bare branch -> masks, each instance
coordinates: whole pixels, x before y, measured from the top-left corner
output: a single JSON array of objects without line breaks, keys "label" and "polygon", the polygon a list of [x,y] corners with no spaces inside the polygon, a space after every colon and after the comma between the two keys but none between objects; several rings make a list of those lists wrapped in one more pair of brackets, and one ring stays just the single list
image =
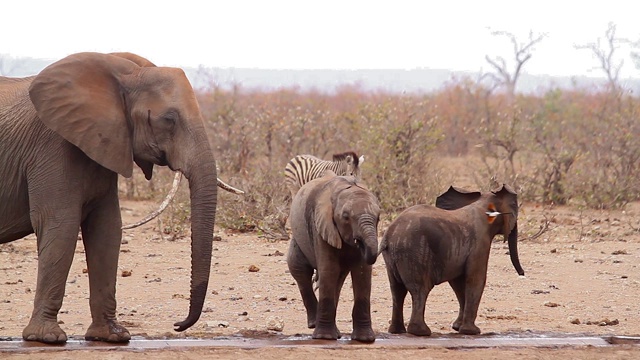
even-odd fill
[{"label": "bare branch", "polygon": [[545,32],[534,36],[533,30],[529,32],[528,40],[525,42],[519,42],[515,35],[506,31],[491,31],[491,34],[495,36],[506,36],[513,46],[513,53],[515,62],[515,66],[513,72],[509,71],[506,61],[501,57],[492,58],[487,55],[485,59],[498,73],[500,75],[502,84],[506,86],[508,93],[512,98],[515,94],[515,88],[523,67],[525,63],[531,59],[534,46],[542,41],[547,35]]},{"label": "bare branch", "polygon": [[624,62],[622,59],[616,63],[614,59],[614,55],[620,44],[626,41],[616,37],[616,25],[613,23],[609,23],[605,35],[606,46],[601,44],[601,38],[599,38],[594,42],[581,45],[575,45],[574,47],[579,50],[590,50],[599,63],[599,69],[603,71],[607,77],[611,89],[614,90],[618,88],[618,82],[620,71]]}]

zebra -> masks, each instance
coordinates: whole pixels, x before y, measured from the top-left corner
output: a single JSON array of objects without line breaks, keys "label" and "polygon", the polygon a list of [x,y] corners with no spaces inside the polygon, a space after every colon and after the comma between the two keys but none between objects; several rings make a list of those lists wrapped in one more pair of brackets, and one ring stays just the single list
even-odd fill
[{"label": "zebra", "polygon": [[286,183],[291,193],[291,199],[296,194],[300,187],[306,183],[323,175],[326,170],[331,170],[337,175],[341,176],[345,175],[359,177],[360,169],[359,167],[364,160],[364,156],[358,157],[356,153],[352,151],[342,153],[333,155],[333,161],[323,160],[311,155],[297,155],[288,162],[284,170]]}]

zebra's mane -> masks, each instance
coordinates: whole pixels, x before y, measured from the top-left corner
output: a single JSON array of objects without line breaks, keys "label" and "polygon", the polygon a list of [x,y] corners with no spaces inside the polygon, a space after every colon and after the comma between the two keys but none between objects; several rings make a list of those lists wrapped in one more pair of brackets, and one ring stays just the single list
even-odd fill
[{"label": "zebra's mane", "polygon": [[342,161],[346,159],[349,156],[353,157],[352,158],[353,163],[356,168],[359,166],[359,158],[355,152],[353,151],[347,151],[347,152],[336,154],[333,155],[333,160],[334,162],[338,161]]}]

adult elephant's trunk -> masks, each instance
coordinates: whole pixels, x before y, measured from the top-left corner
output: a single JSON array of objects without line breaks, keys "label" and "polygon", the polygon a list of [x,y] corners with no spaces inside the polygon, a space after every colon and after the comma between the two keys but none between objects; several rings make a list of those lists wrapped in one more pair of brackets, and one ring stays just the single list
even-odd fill
[{"label": "adult elephant's trunk", "polygon": [[[510,256],[511,261],[514,267],[520,276],[524,276],[524,271],[520,264],[517,246],[517,241],[518,233],[517,222],[516,222],[513,229],[509,232],[508,229],[505,229],[505,238],[509,233],[508,237],[508,244]],[[508,224],[507,220],[504,222]]]},{"label": "adult elephant's trunk", "polygon": [[363,243],[360,245],[363,252],[363,256],[365,261],[368,265],[373,265],[377,258],[378,252],[377,225],[374,218],[371,216],[362,216],[359,220],[359,225],[361,229],[363,236]]},{"label": "adult elephant's trunk", "polygon": [[190,158],[189,166],[183,172],[189,182],[191,206],[191,277],[189,314],[185,320],[174,324],[176,331],[184,331],[196,323],[201,314],[208,286],[210,271],[212,251],[213,231],[217,202],[216,170],[215,161],[207,143],[205,139],[206,144],[196,148],[195,155]]}]

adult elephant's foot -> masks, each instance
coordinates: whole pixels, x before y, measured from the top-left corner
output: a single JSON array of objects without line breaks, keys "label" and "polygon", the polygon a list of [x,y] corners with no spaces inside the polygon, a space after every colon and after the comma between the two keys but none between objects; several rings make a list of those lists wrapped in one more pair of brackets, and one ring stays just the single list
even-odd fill
[{"label": "adult elephant's foot", "polygon": [[92,323],[85,335],[85,339],[89,341],[100,341],[121,343],[128,342],[131,338],[129,331],[115,320],[108,320],[107,322],[95,323],[97,322]]},{"label": "adult elephant's foot", "polygon": [[25,329],[23,331],[22,336],[25,341],[40,341],[40,342],[53,344],[60,343],[65,343],[67,340],[67,334],[63,331],[55,320],[43,321],[36,321],[32,319]]},{"label": "adult elephant's foot", "polygon": [[431,331],[429,327],[424,322],[420,323],[412,323],[410,322],[407,328],[407,332],[414,335],[419,336],[429,336],[431,335]]},{"label": "adult elephant's foot", "polygon": [[392,322],[389,327],[388,330],[389,333],[396,334],[406,333],[407,331],[403,323],[401,322],[397,323],[392,321]]},{"label": "adult elephant's foot", "polygon": [[375,341],[375,334],[371,327],[367,327],[369,328],[362,328],[354,329],[351,335],[351,339],[357,341],[368,343],[371,343]]},{"label": "adult elephant's foot", "polygon": [[453,322],[452,327],[455,331],[459,331],[462,323],[462,319],[463,318],[459,317]]},{"label": "adult elephant's foot", "polygon": [[313,333],[312,336],[313,339],[319,339],[336,340],[341,337],[341,333],[340,332],[337,328],[338,327],[334,325],[331,327],[319,327],[319,326],[315,328]]},{"label": "adult elephant's foot", "polygon": [[458,331],[462,334],[471,335],[477,335],[481,333],[481,331],[475,324],[471,324],[469,325],[461,325]]},{"label": "adult elephant's foot", "polygon": [[316,327],[316,319],[315,315],[308,315],[308,328],[312,329]]}]

